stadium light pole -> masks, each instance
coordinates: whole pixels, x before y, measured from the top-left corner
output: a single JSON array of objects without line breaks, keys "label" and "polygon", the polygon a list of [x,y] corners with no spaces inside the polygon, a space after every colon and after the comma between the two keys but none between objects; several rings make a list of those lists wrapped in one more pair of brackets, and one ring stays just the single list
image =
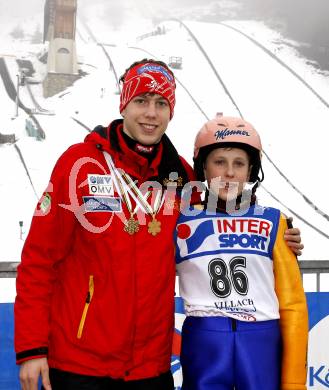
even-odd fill
[{"label": "stadium light pole", "polygon": [[19,221],[20,233],[20,240],[23,240],[23,233],[24,235],[23,228],[23,221]]},{"label": "stadium light pole", "polygon": [[16,96],[16,115],[14,116],[18,117],[18,113],[19,99],[19,89],[20,79],[20,75],[18,74],[16,74],[17,80]]}]

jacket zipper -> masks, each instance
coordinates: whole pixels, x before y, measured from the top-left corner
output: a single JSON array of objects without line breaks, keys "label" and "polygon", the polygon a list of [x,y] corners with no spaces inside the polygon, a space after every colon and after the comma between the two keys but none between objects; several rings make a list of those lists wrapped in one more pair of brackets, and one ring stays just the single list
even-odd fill
[{"label": "jacket zipper", "polygon": [[235,332],[237,328],[237,320],[233,318],[231,318],[231,323],[232,331]]},{"label": "jacket zipper", "polygon": [[89,287],[86,298],[85,303],[84,309],[82,314],[78,330],[77,337],[79,340],[82,336],[82,333],[83,331],[86,318],[89,307],[90,304],[94,293],[94,282],[93,275],[90,275],[89,278]]}]

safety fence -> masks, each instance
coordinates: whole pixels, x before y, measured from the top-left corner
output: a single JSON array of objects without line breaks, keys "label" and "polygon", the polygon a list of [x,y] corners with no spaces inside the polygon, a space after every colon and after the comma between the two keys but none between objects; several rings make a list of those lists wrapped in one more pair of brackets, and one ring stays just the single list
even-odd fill
[{"label": "safety fence", "polygon": [[143,34],[137,37],[136,40],[139,41],[148,38],[152,36],[164,34],[166,33],[165,27],[164,26],[162,27],[158,26],[157,29],[154,30],[148,33]]},{"label": "safety fence", "polygon": [[[304,288],[306,284],[307,284],[312,286],[311,291],[309,287],[305,290],[308,292],[329,292],[329,260],[303,260],[298,262],[299,266],[303,278],[304,284]],[[19,262],[0,262],[0,278],[16,278],[16,272]]]},{"label": "safety fence", "polygon": [[299,262],[300,269],[303,276],[304,287],[306,283],[306,278],[309,276],[315,278],[315,292],[325,291],[329,291],[329,260],[304,260]]}]

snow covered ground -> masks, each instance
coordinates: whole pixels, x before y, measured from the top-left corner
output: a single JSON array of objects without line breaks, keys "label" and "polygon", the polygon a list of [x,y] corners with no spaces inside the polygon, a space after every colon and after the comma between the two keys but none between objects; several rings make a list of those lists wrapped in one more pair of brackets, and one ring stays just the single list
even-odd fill
[{"label": "snow covered ground", "polygon": [[[329,260],[329,221],[309,204],[313,203],[324,214],[329,215],[329,208],[326,196],[329,160],[328,141],[329,108],[324,102],[329,103],[329,75],[318,71],[296,52],[285,39],[259,22],[249,21],[227,21],[226,25],[186,21],[182,24],[176,21],[162,21],[159,26],[166,33],[141,39],[136,38],[157,28],[150,21],[131,16],[122,27],[113,29],[102,19],[102,6],[98,5],[77,16],[77,49],[81,70],[88,73],[65,91],[47,99],[43,99],[41,84],[31,86],[38,102],[44,108],[53,111],[55,115],[36,115],[46,134],[46,139],[40,142],[28,137],[25,131],[25,121],[28,117],[22,109],[15,118],[15,104],[8,96],[0,79],[1,124],[0,133],[14,133],[18,139],[16,144],[22,154],[31,177],[35,192],[32,187],[15,147],[9,144],[0,146],[0,232],[1,241],[0,261],[19,261],[22,243],[19,221],[23,221],[23,239],[27,234],[36,201],[46,187],[54,162],[70,144],[82,141],[87,132],[74,118],[91,128],[99,124],[106,125],[114,118],[119,117],[119,98],[114,74],[102,49],[93,38],[102,43],[111,58],[118,76],[134,61],[147,57],[153,57],[168,62],[170,56],[182,56],[183,68],[175,71],[178,81],[175,114],[167,133],[183,156],[191,163],[194,137],[207,118],[212,118],[218,111],[228,115],[242,115],[256,126],[262,137],[265,154],[263,158],[265,175],[264,188],[259,190],[260,203],[280,208],[289,216],[294,216],[294,225],[301,229],[305,247],[301,260]],[[38,60],[38,55],[46,49],[47,44],[31,44],[27,36],[24,40],[13,40],[9,34],[18,21],[26,33],[32,34],[38,24],[42,26],[43,17],[41,12],[26,20],[9,20],[1,26],[4,32],[0,37],[0,55],[4,58],[15,86],[18,72],[16,58],[30,59],[36,70],[34,79],[42,80],[46,71],[45,65]],[[259,42],[300,76],[322,97],[322,101],[283,65],[244,36],[227,26],[236,28]],[[20,87],[20,96],[26,107],[34,107],[25,87]],[[227,94],[213,71],[212,64],[231,96]],[[208,60],[193,39],[191,32],[208,55]],[[266,158],[267,154],[278,169]],[[290,185],[282,174],[296,187]]]}]

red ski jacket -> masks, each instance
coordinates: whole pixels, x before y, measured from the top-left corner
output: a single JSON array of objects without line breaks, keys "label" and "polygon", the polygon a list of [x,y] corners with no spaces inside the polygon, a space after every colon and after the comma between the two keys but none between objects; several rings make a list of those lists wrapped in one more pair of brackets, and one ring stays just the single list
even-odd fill
[{"label": "red ski jacket", "polygon": [[[185,183],[194,179],[191,167],[179,155],[165,134],[150,165],[143,156],[128,148],[122,136],[122,121],[116,120],[107,128],[101,128],[86,137],[85,142],[71,146],[59,159],[54,168],[48,188],[38,204],[23,250],[17,276],[17,296],[15,304],[15,345],[18,363],[34,358],[47,356],[50,367],[85,375],[106,376],[128,380],[139,379],[158,375],[169,370],[174,322],[174,295],[175,273],[173,233],[179,211],[179,191]],[[154,235],[150,233],[148,223],[152,221],[153,217],[138,209],[133,219],[139,218],[139,231],[132,235],[124,231],[125,223],[130,217],[129,210],[111,182],[111,173],[102,151],[107,151],[111,156],[116,168],[121,168],[140,184],[148,180],[157,180],[165,191],[173,183],[168,174],[173,171],[178,172],[176,197],[164,202],[154,218],[161,224],[161,230]],[[151,205],[153,197],[152,193],[147,200]],[[132,201],[133,213],[136,204]]]}]

